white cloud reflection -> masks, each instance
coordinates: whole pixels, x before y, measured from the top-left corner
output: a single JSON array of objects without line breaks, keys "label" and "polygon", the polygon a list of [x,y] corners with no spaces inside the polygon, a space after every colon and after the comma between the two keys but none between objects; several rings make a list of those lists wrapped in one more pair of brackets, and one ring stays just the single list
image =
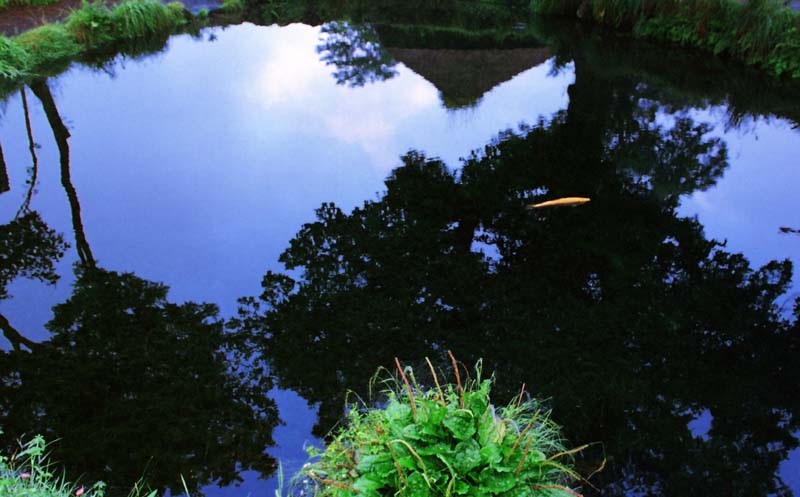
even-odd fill
[{"label": "white cloud reflection", "polygon": [[[398,164],[398,157],[412,147],[443,158],[452,166],[457,166],[456,159],[482,146],[501,130],[516,126],[523,121],[534,122],[540,115],[549,116],[567,105],[566,88],[573,78],[571,70],[552,78],[548,75],[549,63],[530,69],[488,93],[475,108],[455,112],[444,109],[440,101],[438,90],[426,80],[401,64],[397,66],[398,74],[392,79],[355,88],[336,84],[332,73],[335,69],[321,61],[316,49],[321,37],[319,28],[303,25],[292,25],[283,28],[258,31],[259,44],[263,49],[256,58],[253,78],[240,80],[240,92],[246,105],[263,110],[262,120],[281,121],[284,129],[314,129],[313,139],[328,138],[359,147],[374,167],[387,172]],[[252,107],[246,113],[253,116]]]}]

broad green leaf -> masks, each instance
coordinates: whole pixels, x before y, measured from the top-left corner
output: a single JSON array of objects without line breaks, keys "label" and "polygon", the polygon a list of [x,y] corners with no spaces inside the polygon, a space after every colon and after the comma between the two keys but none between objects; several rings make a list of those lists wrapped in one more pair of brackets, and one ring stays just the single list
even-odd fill
[{"label": "broad green leaf", "polygon": [[472,486],[466,482],[462,480],[457,480],[453,486],[452,493],[456,495],[465,495],[469,493]]},{"label": "broad green leaf", "polygon": [[375,475],[365,474],[356,480],[352,486],[359,491],[361,496],[372,497],[380,495],[378,490],[386,486],[387,482],[382,479],[378,479]]},{"label": "broad green leaf", "polygon": [[457,440],[464,440],[473,436],[476,431],[472,415],[470,413],[463,411],[454,411],[447,414],[443,420],[443,424],[453,435]]},{"label": "broad green leaf", "polygon": [[357,469],[360,474],[372,474],[383,478],[395,472],[397,472],[390,454],[388,453],[374,454],[369,454],[361,456],[358,459]]},{"label": "broad green leaf", "polygon": [[417,423],[424,426],[440,424],[447,411],[445,407],[433,400],[425,399],[418,403],[417,409],[418,413]]},{"label": "broad green leaf", "polygon": [[491,415],[487,414],[481,418],[478,435],[479,440],[482,446],[485,446],[495,444],[500,444],[505,436],[506,432],[506,424],[500,420]]},{"label": "broad green leaf", "polygon": [[480,450],[480,454],[482,463],[489,465],[494,465],[502,461],[503,457],[502,451],[499,445],[487,445]]},{"label": "broad green leaf", "polygon": [[480,390],[473,392],[465,393],[464,395],[465,407],[471,411],[477,416],[482,416],[489,406],[488,396]]},{"label": "broad green leaf", "polygon": [[406,480],[407,490],[406,495],[416,497],[427,497],[431,496],[431,490],[421,473],[416,472],[407,476]]},{"label": "broad green leaf", "polygon": [[445,455],[452,454],[453,450],[449,443],[443,442],[439,442],[434,444],[429,445],[416,449],[417,453],[422,456],[431,455]]},{"label": "broad green leaf", "polygon": [[457,444],[454,455],[452,460],[454,469],[461,475],[465,475],[474,468],[480,465],[481,461],[480,450],[479,444],[473,439],[468,439]]},{"label": "broad green leaf", "polygon": [[480,474],[479,483],[484,490],[492,494],[497,494],[506,492],[515,486],[518,477],[511,472],[505,472],[501,473],[496,471],[491,468],[485,468]]},{"label": "broad green leaf", "polygon": [[417,460],[411,455],[403,455],[397,457],[397,464],[404,470],[412,470],[417,469]]}]

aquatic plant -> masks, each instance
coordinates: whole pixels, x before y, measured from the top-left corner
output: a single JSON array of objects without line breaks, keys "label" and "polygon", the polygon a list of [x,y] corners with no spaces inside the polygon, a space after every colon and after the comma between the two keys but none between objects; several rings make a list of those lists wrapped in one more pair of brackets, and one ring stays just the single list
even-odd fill
[{"label": "aquatic plant", "polygon": [[524,390],[505,407],[497,407],[489,400],[493,379],[482,379],[480,362],[476,368],[476,378],[462,383],[454,358],[456,384],[440,385],[432,364],[428,362],[436,387],[425,389],[418,384],[410,367],[405,368],[395,359],[399,377],[384,381],[386,400],[379,408],[351,406],[345,425],[334,435],[324,452],[313,448],[308,452],[319,459],[306,465],[290,491],[322,497],[335,497],[403,495],[410,497],[451,496],[487,496],[519,497],[579,495],[565,485],[578,477],[565,459],[584,448],[565,450],[559,428],[550,418],[550,413],[538,399],[524,399]]},{"label": "aquatic plant", "polygon": [[787,8],[781,0],[749,0],[745,2],[730,0],[648,0],[644,1],[628,0],[531,0],[531,9],[539,14],[573,15],[619,30],[630,32],[635,36],[700,48],[718,54],[725,54],[770,71],[776,75],[800,78],[800,15]]}]

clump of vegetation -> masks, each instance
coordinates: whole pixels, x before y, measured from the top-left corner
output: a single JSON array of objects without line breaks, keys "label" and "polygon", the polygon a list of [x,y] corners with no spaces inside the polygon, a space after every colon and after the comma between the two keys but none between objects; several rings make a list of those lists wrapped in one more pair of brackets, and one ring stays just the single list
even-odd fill
[{"label": "clump of vegetation", "polygon": [[800,78],[800,14],[786,8],[782,0],[749,0],[745,2],[728,0],[531,0],[531,9],[538,13],[545,14],[576,15],[615,29],[632,32],[635,36],[700,48],[718,54],[728,55],[770,71],[776,75]]},{"label": "clump of vegetation", "polygon": [[135,44],[165,39],[188,23],[190,16],[180,2],[175,2],[165,5],[151,0],[127,0],[111,8],[100,2],[93,3],[85,2],[80,9],[73,11],[64,23],[47,24],[10,39],[0,36],[0,78],[6,79],[4,87],[10,82],[50,74],[54,68],[60,68],[64,61],[69,61],[96,53],[110,53]]},{"label": "clump of vegetation", "polygon": [[[0,455],[0,495],[7,497],[72,497],[82,495],[86,497],[103,497],[105,486],[101,481],[89,487],[85,487],[72,483],[67,482],[63,476],[56,475],[52,466],[47,457],[47,445],[42,436],[37,436],[22,446],[21,451],[10,457]],[[155,493],[151,493],[148,497],[155,497]]]},{"label": "clump of vegetation", "polygon": [[85,47],[92,49],[106,45],[113,41],[114,31],[112,16],[112,11],[105,4],[98,2],[86,2],[80,9],[73,11],[67,19],[66,24],[66,28],[77,41]]},{"label": "clump of vegetation", "polygon": [[30,65],[30,55],[20,46],[15,41],[0,35],[0,77],[11,80],[24,76],[26,68]]},{"label": "clump of vegetation", "polygon": [[60,24],[47,24],[26,32],[13,39],[15,43],[29,54],[28,67],[35,68],[61,60],[74,58],[80,53],[81,47],[71,34]]},{"label": "clump of vegetation", "polygon": [[565,485],[579,477],[569,466],[568,457],[586,447],[565,450],[559,428],[550,418],[550,412],[537,400],[523,400],[523,393],[506,406],[497,408],[489,401],[493,379],[481,379],[480,363],[476,368],[477,378],[462,384],[454,358],[456,384],[441,386],[429,361],[435,384],[434,388],[424,389],[417,384],[411,367],[403,369],[397,361],[400,380],[388,381],[387,399],[382,408],[352,408],[343,427],[324,451],[309,450],[318,459],[306,465],[291,487],[293,492],[325,497],[376,497],[394,495],[413,497],[454,496],[483,496],[522,497],[579,495]]},{"label": "clump of vegetation", "polygon": [[102,3],[85,3],[82,8],[75,11],[70,15],[66,23],[67,30],[83,45],[90,50],[103,50],[122,43],[166,36],[174,32],[177,28],[186,23],[187,19],[184,7],[178,1],[165,5],[158,2],[145,0],[128,0],[111,9]]},{"label": "clump of vegetation", "polygon": [[181,25],[185,23],[184,7],[180,2],[171,2],[165,6],[158,2],[144,1],[136,2],[125,2],[113,9],[112,18],[119,38],[127,41],[162,36],[170,34]]}]

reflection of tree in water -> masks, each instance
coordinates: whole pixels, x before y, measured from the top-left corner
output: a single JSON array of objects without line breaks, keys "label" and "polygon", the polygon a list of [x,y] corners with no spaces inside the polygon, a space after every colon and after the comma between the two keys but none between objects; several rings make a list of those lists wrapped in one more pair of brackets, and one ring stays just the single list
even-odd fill
[{"label": "reflection of tree in water", "polygon": [[[0,301],[11,298],[8,292],[8,284],[20,277],[42,281],[54,285],[58,278],[53,264],[62,257],[67,246],[62,236],[49,228],[36,211],[29,211],[4,225],[0,225],[0,293]],[[17,351],[23,345],[33,350],[37,345],[27,338],[12,325],[4,315],[0,314],[0,329],[5,337]]]},{"label": "reflection of tree in water", "polygon": [[[504,402],[525,382],[530,390],[552,398],[555,414],[574,443],[603,441],[609,465],[596,479],[604,495],[622,495],[635,490],[642,495],[790,495],[774,472],[797,442],[791,433],[798,428],[798,364],[791,358],[798,345],[797,324],[783,320],[772,302],[786,291],[791,272],[790,262],[774,262],[754,271],[743,256],[726,252],[720,244],[706,239],[697,220],[677,216],[679,196],[714,184],[728,166],[725,144],[708,136],[709,128],[684,116],[668,126],[656,121],[656,107],[639,101],[636,84],[601,80],[576,62],[576,82],[569,89],[570,105],[546,124],[502,135],[498,141],[466,160],[459,175],[419,153],[408,154],[387,181],[386,194],[347,215],[329,203],[318,210],[318,221],[304,226],[281,257],[288,270],[302,270],[302,280],[268,272],[260,299],[245,299],[242,319],[234,323],[260,350],[281,387],[294,389],[311,403],[319,403],[319,436],[340,420],[346,388],[362,391],[377,366],[390,364],[394,355],[410,362],[451,348],[467,363],[484,356],[488,369],[497,371]],[[524,204],[540,199],[575,195],[592,197],[592,203],[577,209],[525,211]],[[706,439],[694,437],[687,424],[706,409],[714,419]]]},{"label": "reflection of tree in water", "polygon": [[[54,285],[58,278],[53,264],[63,256],[66,245],[61,234],[57,234],[48,227],[36,212],[31,210],[31,204],[36,187],[39,167],[36,151],[37,145],[34,141],[26,89],[22,87],[20,91],[29,150],[32,162],[28,187],[24,200],[12,222],[0,228],[0,232],[5,232],[0,254],[4,257],[0,292],[0,300],[9,298],[5,287],[14,279],[20,276],[40,280]],[[39,80],[31,83],[31,89],[41,102],[59,150],[61,181],[69,201],[77,250],[82,265],[94,266],[95,262],[85,235],[77,193],[71,181],[68,139],[70,135],[59,114],[50,90],[45,81]],[[16,350],[23,344],[31,350],[36,344],[28,339],[13,326],[6,317],[0,314],[0,329]],[[5,160],[0,149],[0,159],[3,175],[7,176]]]},{"label": "reflection of tree in water", "polygon": [[35,432],[60,441],[53,447],[56,459],[87,479],[101,479],[112,485],[114,494],[125,493],[142,474],[152,486],[180,491],[182,474],[194,489],[216,481],[226,484],[238,479],[241,470],[256,470],[267,477],[275,470],[275,461],[263,451],[274,443],[270,434],[278,421],[275,403],[266,397],[264,386],[241,381],[228,362],[226,351],[230,345],[215,305],[187,303],[180,305],[167,301],[167,287],[126,274],[88,267],[79,270],[72,297],[54,308],[54,316],[47,326],[54,336],[31,353],[8,353],[1,356],[3,428],[10,438]]},{"label": "reflection of tree in water", "polygon": [[7,167],[2,147],[2,143],[0,143],[0,194],[10,191],[10,182],[7,170]]},{"label": "reflection of tree in water", "polygon": [[77,194],[71,180],[70,155],[68,140],[70,134],[59,114],[51,92],[45,81],[36,81],[29,86],[33,92],[41,102],[54,136],[59,151],[61,178],[61,182],[69,201],[77,251],[82,265],[94,266],[95,261],[85,235],[81,214],[81,209]]},{"label": "reflection of tree in water", "polygon": [[377,33],[369,24],[354,24],[344,21],[335,21],[324,24],[321,29],[322,37],[316,51],[321,54],[321,60],[327,64],[337,67],[333,74],[338,84],[354,87],[362,86],[368,83],[380,82],[394,77],[397,73],[395,67],[396,63],[390,54],[380,45]]},{"label": "reflection of tree in water", "polygon": [[[153,488],[181,491],[181,474],[193,490],[216,481],[223,485],[241,479],[240,471],[255,470],[265,477],[273,474],[277,462],[263,452],[273,444],[272,431],[279,421],[276,405],[266,395],[272,384],[267,378],[256,381],[243,377],[229,359],[235,356],[237,336],[225,332],[216,305],[188,303],[180,305],[167,301],[167,286],[130,275],[97,268],[84,232],[77,193],[70,180],[68,133],[45,82],[30,86],[43,105],[59,149],[62,183],[68,195],[79,258],[73,292],[67,301],[55,307],[52,320],[47,325],[53,337],[39,344],[29,341],[1,315],[0,326],[15,350],[0,353],[0,417],[5,446],[12,446],[17,438],[39,433],[59,442],[52,446],[54,458],[73,476],[82,475],[85,480],[105,480],[110,486],[110,495],[124,495],[142,475]],[[54,265],[67,248],[62,236],[46,226],[37,213],[28,209],[0,230],[0,299],[9,297],[6,288],[12,280],[22,276],[52,283],[58,278]]]}]

